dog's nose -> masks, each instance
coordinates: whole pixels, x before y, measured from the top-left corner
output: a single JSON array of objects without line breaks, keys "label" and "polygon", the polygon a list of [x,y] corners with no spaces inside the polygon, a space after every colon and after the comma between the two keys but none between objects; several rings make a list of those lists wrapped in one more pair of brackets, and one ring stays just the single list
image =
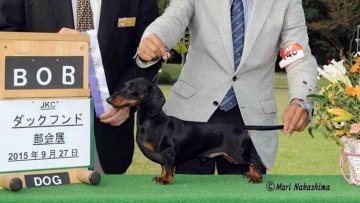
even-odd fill
[{"label": "dog's nose", "polygon": [[112,98],[113,97],[109,97],[106,99],[107,103],[111,104]]}]

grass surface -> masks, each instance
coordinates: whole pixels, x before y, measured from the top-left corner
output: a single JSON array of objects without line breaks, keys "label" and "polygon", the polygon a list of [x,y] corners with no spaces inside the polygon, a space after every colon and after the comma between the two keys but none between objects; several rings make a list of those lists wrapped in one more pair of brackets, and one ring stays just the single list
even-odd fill
[{"label": "grass surface", "polygon": [[[300,133],[295,132],[291,138],[287,137],[281,131],[279,134],[279,145],[277,157],[274,168],[268,171],[269,174],[296,175],[339,175],[339,168],[338,163],[340,151],[340,147],[335,144],[332,140],[328,140],[319,135],[315,134],[315,138],[313,138],[308,134],[307,130]],[[133,162],[128,170],[127,174],[159,174],[161,169],[160,166],[150,161],[145,157],[143,155],[136,146]],[[281,116],[288,102],[287,78],[285,74],[280,73],[276,75],[276,81],[275,85],[276,89],[276,97],[278,109],[279,123],[281,123]],[[170,86],[160,86],[167,98],[170,91]],[[174,75],[180,73],[174,67],[169,67]],[[328,83],[325,81],[320,81],[318,86],[323,86]]]},{"label": "grass surface", "polygon": [[[98,186],[94,186],[86,184],[76,184],[52,187],[45,187],[25,189],[17,193],[4,190],[0,190],[0,202],[5,203],[114,203],[212,203],[216,202],[227,203],[253,202],[258,203],[316,203],[320,202],[333,203],[343,202],[350,203],[358,203],[360,198],[358,187],[348,184],[339,176],[297,176],[275,175],[267,175],[263,177],[263,182],[259,184],[249,184],[246,178],[238,175],[212,176],[176,175],[173,184],[168,186],[158,185],[151,181],[154,175],[127,175],[123,176],[115,175],[102,176],[102,181]],[[318,185],[318,189],[311,191],[302,189],[298,185],[304,188],[305,183],[309,187]],[[272,182],[273,186],[280,185],[280,187],[273,187],[274,191],[267,190]],[[281,186],[289,186],[288,189],[281,189]],[[321,191],[319,184],[323,186]]]}]

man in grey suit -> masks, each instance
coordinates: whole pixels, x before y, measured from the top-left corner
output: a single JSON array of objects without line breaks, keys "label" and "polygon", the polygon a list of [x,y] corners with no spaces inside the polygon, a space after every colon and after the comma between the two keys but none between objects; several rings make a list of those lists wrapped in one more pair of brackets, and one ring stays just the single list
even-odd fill
[{"label": "man in grey suit", "polygon": [[[178,80],[172,88],[171,96],[164,109],[167,114],[184,120],[216,123],[220,122],[235,123],[239,125],[277,125],[277,110],[274,91],[275,64],[279,51],[283,59],[279,64],[287,70],[289,89],[289,103],[282,116],[284,127],[284,131],[289,137],[295,131],[303,131],[306,127],[313,108],[306,100],[307,95],[314,92],[316,88],[317,63],[310,50],[304,14],[301,0],[268,0],[264,1],[244,0],[172,0],[165,13],[150,25],[145,31],[137,53],[142,61],[149,61],[161,57],[166,59],[168,55],[167,50],[174,47],[183,34],[186,27],[190,29],[192,40],[184,67]],[[187,173],[212,174],[215,170],[215,164],[219,174],[244,173],[247,169],[242,166],[232,165],[218,157],[204,162],[196,159],[177,165],[176,173]],[[265,168],[271,168],[274,163],[278,142],[278,133],[273,131],[261,132],[251,131],[250,136]]]}]

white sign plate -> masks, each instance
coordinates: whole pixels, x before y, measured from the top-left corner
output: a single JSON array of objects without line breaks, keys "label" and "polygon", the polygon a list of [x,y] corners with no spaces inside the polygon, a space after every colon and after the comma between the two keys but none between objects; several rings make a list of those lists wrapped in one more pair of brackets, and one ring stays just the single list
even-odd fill
[{"label": "white sign plate", "polygon": [[8,172],[34,170],[41,170],[61,168],[82,167],[90,165],[91,131],[91,110],[90,99],[86,98],[82,99],[54,99],[26,100],[4,100],[0,101],[0,127],[1,131],[0,136],[0,172]]}]

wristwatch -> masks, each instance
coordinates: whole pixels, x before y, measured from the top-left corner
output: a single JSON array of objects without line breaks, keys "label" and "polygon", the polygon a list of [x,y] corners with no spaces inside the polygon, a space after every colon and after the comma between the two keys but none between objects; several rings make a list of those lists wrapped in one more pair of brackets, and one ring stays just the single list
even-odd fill
[{"label": "wristwatch", "polygon": [[310,103],[301,99],[293,99],[291,102],[291,104],[297,104],[303,108],[304,109],[305,109],[309,116],[310,117],[312,116],[313,112],[313,105]]}]

